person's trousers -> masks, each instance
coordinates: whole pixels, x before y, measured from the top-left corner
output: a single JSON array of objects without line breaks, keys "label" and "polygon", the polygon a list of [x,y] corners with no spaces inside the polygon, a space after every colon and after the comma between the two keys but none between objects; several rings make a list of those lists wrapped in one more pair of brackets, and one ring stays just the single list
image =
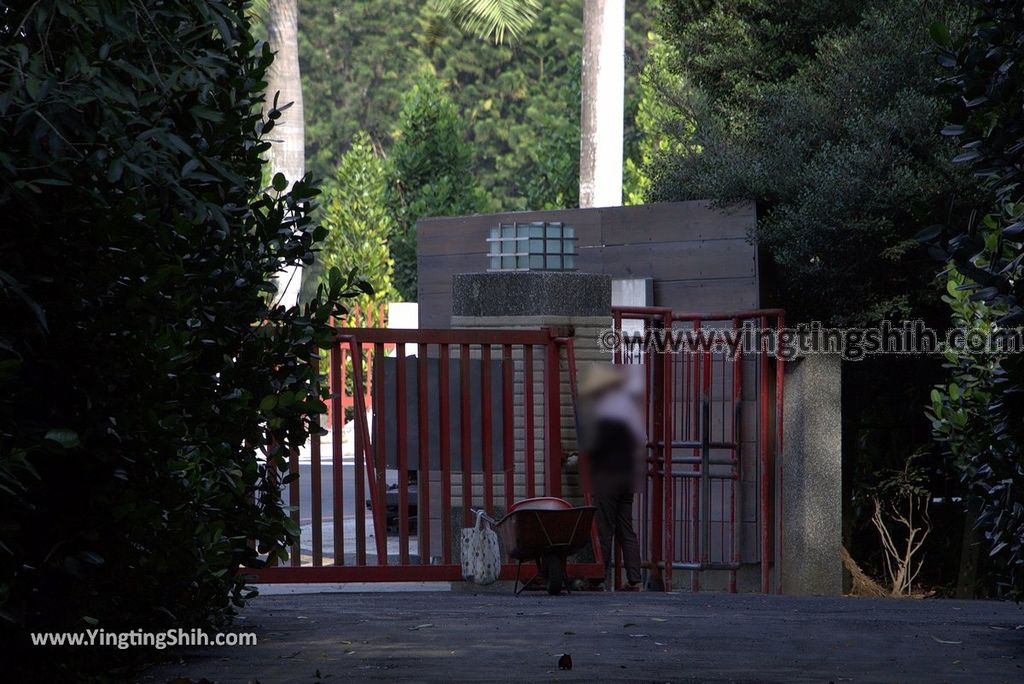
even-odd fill
[{"label": "person's trousers", "polygon": [[600,544],[606,570],[613,565],[612,550],[613,538],[621,550],[628,580],[631,584],[641,582],[640,553],[639,541],[633,527],[634,477],[629,473],[606,472],[594,471],[592,484]]}]

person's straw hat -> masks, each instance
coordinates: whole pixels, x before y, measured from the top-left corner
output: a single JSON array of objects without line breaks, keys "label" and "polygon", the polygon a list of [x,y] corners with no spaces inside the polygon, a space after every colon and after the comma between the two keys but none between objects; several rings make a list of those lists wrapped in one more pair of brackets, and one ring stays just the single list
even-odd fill
[{"label": "person's straw hat", "polygon": [[605,391],[621,386],[626,380],[625,376],[618,367],[605,363],[593,363],[586,368],[578,388],[578,395],[582,398],[587,398],[595,396]]}]

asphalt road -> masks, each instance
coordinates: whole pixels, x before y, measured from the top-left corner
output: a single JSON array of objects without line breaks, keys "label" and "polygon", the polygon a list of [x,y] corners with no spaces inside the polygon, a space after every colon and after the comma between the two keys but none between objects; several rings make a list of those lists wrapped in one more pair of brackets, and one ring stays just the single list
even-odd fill
[{"label": "asphalt road", "polygon": [[[1023,682],[1024,674],[1024,610],[1012,603],[710,594],[612,594],[580,593],[560,596],[454,593],[276,595],[255,599],[237,628],[259,633],[258,646],[183,651],[138,676],[140,682],[167,682],[179,677],[216,682],[354,682],[370,680],[399,681],[569,681],[778,682]],[[557,664],[562,653],[571,655],[573,670],[559,670]]]}]

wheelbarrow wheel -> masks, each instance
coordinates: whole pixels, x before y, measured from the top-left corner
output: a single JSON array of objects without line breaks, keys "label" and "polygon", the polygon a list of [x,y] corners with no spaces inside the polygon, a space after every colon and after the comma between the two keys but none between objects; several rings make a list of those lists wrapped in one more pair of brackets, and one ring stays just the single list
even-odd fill
[{"label": "wheelbarrow wheel", "polygon": [[560,595],[562,589],[564,584],[563,567],[562,559],[558,553],[550,553],[545,556],[545,564],[547,579],[547,590],[550,595]]}]

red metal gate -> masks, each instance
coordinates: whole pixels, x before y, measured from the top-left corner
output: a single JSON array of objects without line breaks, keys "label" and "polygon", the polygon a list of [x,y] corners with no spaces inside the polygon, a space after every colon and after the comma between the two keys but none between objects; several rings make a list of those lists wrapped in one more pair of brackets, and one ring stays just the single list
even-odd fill
[{"label": "red metal gate", "polygon": [[[330,421],[326,435],[312,440],[307,453],[293,453],[290,470],[301,474],[287,485],[286,502],[301,533],[299,543],[291,548],[288,564],[247,571],[261,582],[446,581],[461,580],[457,530],[471,525],[473,508],[499,518],[515,500],[537,495],[562,496],[562,382],[575,386],[572,340],[555,337],[547,330],[473,330],[340,329],[329,359]],[[603,578],[603,564],[594,561],[569,564],[569,576]],[[512,579],[515,566],[505,565],[501,578]],[[349,398],[366,396],[368,386],[371,406]],[[585,477],[580,498],[590,500]]]},{"label": "red metal gate", "polygon": [[615,307],[612,314],[620,343],[615,350],[615,363],[643,365],[647,394],[648,431],[647,486],[636,500],[635,518],[644,553],[654,574],[671,587],[673,570],[689,571],[692,591],[700,590],[703,578],[724,578],[723,590],[736,591],[743,568],[758,569],[756,584],[762,592],[781,591],[781,473],[783,398],[783,359],[773,352],[774,342],[784,323],[784,311],[773,309],[730,313],[692,314],[651,307]]}]

